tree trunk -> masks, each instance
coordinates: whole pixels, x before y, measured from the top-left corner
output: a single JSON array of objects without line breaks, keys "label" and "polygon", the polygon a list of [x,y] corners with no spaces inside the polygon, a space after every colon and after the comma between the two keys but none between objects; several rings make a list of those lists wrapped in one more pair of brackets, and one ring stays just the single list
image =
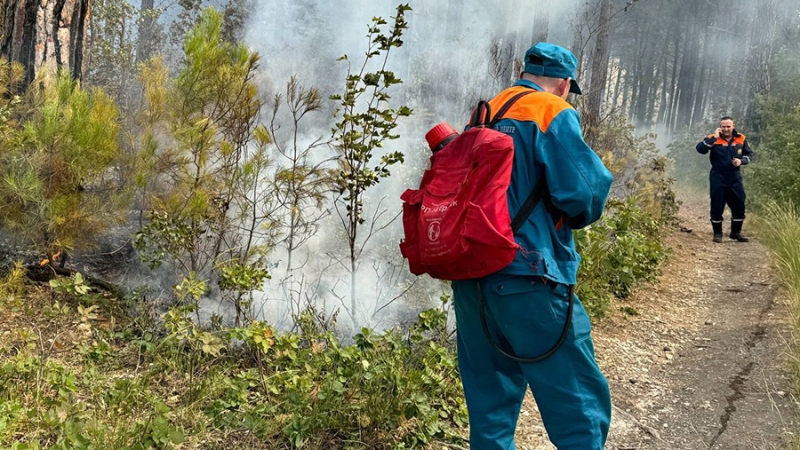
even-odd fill
[{"label": "tree trunk", "polygon": [[62,67],[75,79],[80,80],[83,72],[84,43],[90,12],[89,0],[6,0],[3,27],[3,38],[0,55],[11,61],[18,62],[25,68],[25,78],[26,86],[41,74],[53,75]]},{"label": "tree trunk", "polygon": [[654,121],[656,102],[658,94],[658,79],[661,74],[660,73],[661,66],[655,66],[649,80],[648,87],[648,98],[646,104],[646,108],[645,117],[642,125],[646,126],[649,130],[652,128]]},{"label": "tree trunk", "polygon": [[585,117],[586,127],[591,137],[592,131],[599,123],[602,103],[608,70],[608,55],[609,53],[608,42],[610,27],[610,19],[612,4],[612,0],[601,0],[600,15],[598,19],[598,31],[595,42],[595,47],[592,55],[591,78],[588,95],[588,104],[587,113]]},{"label": "tree trunk", "polygon": [[641,92],[641,84],[643,68],[642,67],[642,56],[645,50],[646,44],[646,38],[641,35],[647,33],[643,29],[641,32],[637,32],[635,41],[636,55],[633,72],[631,85],[632,91],[628,116],[630,120],[634,120],[636,116],[636,108],[638,104],[638,98]]},{"label": "tree trunk", "polygon": [[665,124],[668,131],[670,134],[674,129],[674,115],[676,104],[677,77],[679,64],[679,59],[681,44],[681,32],[676,31],[675,36],[673,61],[672,68],[672,72],[669,90],[669,102],[666,114],[666,119]]},{"label": "tree trunk", "polygon": [[624,71],[624,75],[620,75],[624,77],[622,85],[622,102],[620,108],[620,113],[627,116],[628,112],[629,104],[629,100],[632,95],[632,91],[631,86],[633,83],[632,77],[633,78],[632,72],[629,68]]},{"label": "tree trunk", "polygon": [[[698,50],[693,48],[697,34],[697,26],[690,23],[688,27],[689,31],[687,35],[687,46],[684,46],[685,50],[684,56],[680,72],[678,85],[679,89],[678,98],[677,121],[678,126],[682,128],[690,125],[696,80]],[[693,10],[689,13],[689,17],[694,17],[700,12],[695,4]]]},{"label": "tree trunk", "polygon": [[549,30],[549,7],[536,3],[535,10],[535,17],[533,23],[532,44],[547,41]]},{"label": "tree trunk", "polygon": [[353,327],[353,334],[357,333],[359,328],[359,322],[357,318],[358,307],[356,291],[356,270],[357,266],[356,261],[354,256],[351,256],[350,267],[350,311]]},{"label": "tree trunk", "polygon": [[141,0],[140,14],[141,20],[138,32],[138,40],[136,60],[139,63],[146,61],[151,57],[153,48],[153,34],[155,22],[154,0]]},{"label": "tree trunk", "polygon": [[755,16],[751,30],[751,40],[750,51],[748,55],[748,76],[749,80],[746,101],[745,118],[749,121],[754,121],[756,114],[756,105],[755,96],[768,94],[770,90],[770,70],[773,60],[773,44],[778,22],[776,15],[777,3],[773,0],[759,0],[758,5],[759,13]]},{"label": "tree trunk", "polygon": [[619,102],[620,92],[622,77],[622,70],[621,61],[615,65],[614,77],[615,79],[614,85],[613,92],[610,97],[611,107],[612,110],[616,111]]},{"label": "tree trunk", "polygon": [[664,39],[662,50],[662,54],[663,56],[661,69],[660,69],[662,78],[661,85],[660,99],[658,104],[658,108],[656,120],[656,126],[662,126],[666,117],[667,105],[668,79],[669,57],[668,59],[669,42],[669,38],[672,35],[668,35],[666,39]]},{"label": "tree trunk", "polygon": [[585,4],[578,7],[574,23],[572,24],[573,40],[571,51],[577,58],[578,65],[576,69],[576,75],[579,79],[583,75],[584,53],[584,49],[587,37],[584,34],[584,29],[588,27],[588,23],[590,19],[586,11],[587,5]]},{"label": "tree trunk", "polygon": [[[703,120],[703,105],[705,101],[707,73],[706,64],[699,64],[699,78],[697,82],[693,112],[690,121],[690,126]],[[706,61],[710,59],[710,44],[712,36],[710,31],[710,27],[706,27],[703,37],[702,56],[698,59],[701,61]],[[706,14],[703,16],[708,17],[715,11],[708,5]]]},{"label": "tree trunk", "polygon": [[642,49],[637,58],[640,63],[637,71],[638,89],[637,99],[635,103],[635,111],[633,115],[634,123],[637,127],[648,122],[647,111],[647,104],[650,98],[650,89],[653,79],[653,67],[654,65],[653,54],[650,50],[650,34],[648,33],[643,38],[643,44]]}]

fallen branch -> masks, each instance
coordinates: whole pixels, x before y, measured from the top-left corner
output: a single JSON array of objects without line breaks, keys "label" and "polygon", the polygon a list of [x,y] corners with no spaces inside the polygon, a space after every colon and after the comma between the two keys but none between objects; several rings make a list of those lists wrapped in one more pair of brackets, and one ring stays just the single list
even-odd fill
[{"label": "fallen branch", "polygon": [[635,322],[643,322],[661,324],[666,324],[664,321],[655,319],[633,319],[630,321]]},{"label": "fallen branch", "polygon": [[[55,266],[48,264],[43,265],[31,264],[24,267],[27,277],[33,281],[48,282],[57,276],[63,276],[68,277],[73,275],[79,271],[71,269]],[[89,285],[112,294],[120,298],[124,296],[123,290],[118,286],[104,280],[98,279],[82,273],[83,277]]]},{"label": "fallen branch", "polygon": [[445,448],[455,450],[470,450],[469,447],[464,447],[458,444],[450,443],[441,443]]},{"label": "fallen branch", "polygon": [[640,422],[634,417],[629,413],[628,413],[614,405],[612,405],[613,410],[619,413],[627,418],[646,432],[655,438],[663,442],[663,440],[655,429]]}]

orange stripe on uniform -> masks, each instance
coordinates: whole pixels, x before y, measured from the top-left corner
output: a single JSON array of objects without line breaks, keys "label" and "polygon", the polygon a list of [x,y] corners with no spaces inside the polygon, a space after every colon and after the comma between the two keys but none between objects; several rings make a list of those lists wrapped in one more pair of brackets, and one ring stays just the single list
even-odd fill
[{"label": "orange stripe on uniform", "polygon": [[[542,133],[546,132],[553,119],[561,112],[567,109],[572,109],[571,105],[559,97],[550,93],[537,91],[523,97],[516,102],[503,117],[510,119],[527,122],[535,122]],[[489,102],[493,115],[500,111],[503,105],[515,95],[521,92],[528,91],[529,88],[521,86],[514,86],[503,91]]]},{"label": "orange stripe on uniform", "polygon": [[[739,134],[738,136],[734,137],[733,144],[734,145],[743,145],[746,139],[745,135]],[[721,137],[719,137],[714,143],[713,145],[728,145],[728,141]],[[713,135],[708,136],[713,138]]]}]

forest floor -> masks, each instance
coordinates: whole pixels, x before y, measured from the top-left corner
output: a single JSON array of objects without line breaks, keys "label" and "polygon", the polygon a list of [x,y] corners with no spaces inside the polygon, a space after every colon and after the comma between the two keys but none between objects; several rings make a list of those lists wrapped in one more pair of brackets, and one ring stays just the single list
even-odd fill
[{"label": "forest floor", "polygon": [[[771,272],[768,250],[755,238],[748,244],[727,239],[729,222],[725,223],[725,242],[714,245],[708,219],[708,201],[705,195],[688,193],[679,195],[683,203],[679,217],[682,225],[693,231],[673,231],[667,239],[674,252],[658,282],[640,288],[628,299],[614,305],[615,310],[594,328],[593,335],[598,362],[610,382],[613,407],[613,418],[606,448],[615,450],[652,449],[781,449],[800,432],[799,403],[793,392],[787,361],[790,327],[778,285]],[[528,395],[521,416],[516,438],[518,450],[552,449],[532,397]],[[633,308],[638,315],[626,314],[618,309],[624,305]],[[745,221],[745,235],[753,231]]]}]

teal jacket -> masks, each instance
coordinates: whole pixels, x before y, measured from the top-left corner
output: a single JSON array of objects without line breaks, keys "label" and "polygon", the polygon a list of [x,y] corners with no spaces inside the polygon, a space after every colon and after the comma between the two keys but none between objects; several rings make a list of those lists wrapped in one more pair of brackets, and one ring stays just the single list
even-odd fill
[{"label": "teal jacket", "polygon": [[613,178],[598,156],[583,140],[578,113],[566,101],[555,95],[542,91],[541,87],[527,80],[520,80],[490,101],[491,111],[497,111],[514,95],[529,89],[537,91],[519,99],[496,125],[496,129],[513,137],[515,150],[511,181],[507,196],[509,211],[512,219],[534,188],[540,177],[545,177],[550,199],[540,202],[516,234],[515,239],[521,248],[513,262],[498,273],[491,275],[539,275],[558,283],[575,284],[580,258],[575,248],[572,230],[585,227],[599,219],[603,213]]}]

